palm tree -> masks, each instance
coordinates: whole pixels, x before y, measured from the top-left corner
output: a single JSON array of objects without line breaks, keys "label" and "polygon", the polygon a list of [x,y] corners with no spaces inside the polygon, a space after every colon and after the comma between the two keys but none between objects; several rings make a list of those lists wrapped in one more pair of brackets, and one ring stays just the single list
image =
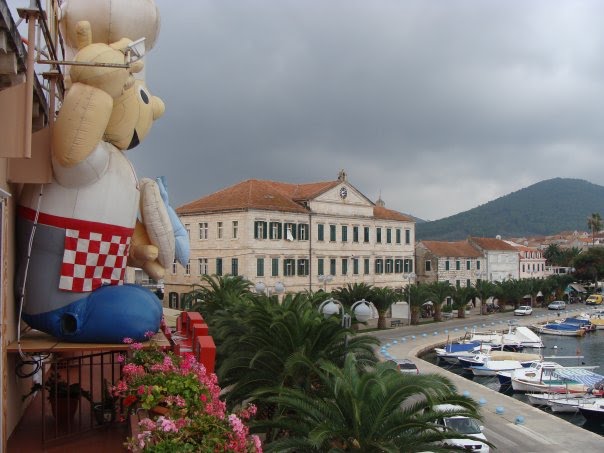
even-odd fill
[{"label": "palm tree", "polygon": [[274,298],[254,298],[248,303],[234,305],[227,311],[214,312],[214,333],[217,346],[217,374],[222,387],[228,390],[225,396],[228,404],[234,406],[246,401],[255,402],[265,417],[271,417],[272,409],[267,399],[284,387],[296,388],[311,393],[315,382],[311,365],[323,359],[342,367],[346,353],[354,354],[360,366],[374,365],[377,359],[373,348],[380,342],[375,338],[368,335],[355,335],[352,331],[341,327],[339,319],[325,319],[302,293],[286,295],[281,304]]},{"label": "palm tree", "polygon": [[595,234],[601,230],[602,228],[602,219],[600,214],[598,213],[592,213],[591,218],[590,216],[587,220],[587,225],[592,234],[592,245],[596,244],[595,243]]},{"label": "palm tree", "polygon": [[486,302],[489,298],[497,296],[499,293],[499,289],[497,285],[491,282],[484,280],[477,280],[474,286],[477,294],[481,301],[481,313],[486,315]]},{"label": "palm tree", "polygon": [[211,275],[204,275],[201,279],[203,284],[194,286],[193,290],[186,294],[183,298],[185,305],[192,302],[192,310],[198,311],[202,313],[204,317],[210,317],[213,312],[227,307],[242,300],[251,298],[253,295],[250,290],[251,282],[240,276],[235,276],[227,275],[223,276]]},{"label": "palm tree", "polygon": [[409,299],[411,314],[411,324],[414,325],[420,324],[419,323],[422,305],[429,299],[427,284],[422,283],[416,285],[411,283],[407,290]]},{"label": "palm tree", "polygon": [[445,301],[447,297],[451,296],[454,290],[448,281],[437,281],[428,285],[428,291],[434,305],[434,321],[442,321],[442,306]]},{"label": "palm tree", "polygon": [[465,310],[468,303],[475,297],[476,293],[476,289],[472,286],[464,287],[455,287],[453,294],[453,304],[454,308],[458,311],[458,318],[465,318]]},{"label": "palm tree", "polygon": [[372,286],[364,283],[355,283],[353,284],[347,284],[346,287],[340,287],[332,292],[334,298],[339,301],[347,307],[351,307],[355,302],[363,299],[370,300],[372,292]]},{"label": "palm tree", "polygon": [[398,372],[392,364],[385,362],[361,373],[353,355],[348,355],[342,369],[329,362],[320,362],[315,370],[323,390],[320,395],[313,396],[296,389],[284,389],[270,400],[279,407],[279,415],[270,422],[256,425],[279,429],[282,435],[264,444],[266,452],[365,452],[370,453],[407,451],[405,452],[434,451],[436,443],[448,438],[459,438],[459,433],[447,430],[438,429],[436,423],[443,413],[432,409],[436,404],[451,403],[462,407],[457,414],[479,419],[477,404],[469,398],[456,394],[451,382],[447,378],[437,375],[408,375]]},{"label": "palm tree", "polygon": [[370,296],[368,296],[378,312],[378,329],[386,329],[386,317],[393,303],[398,300],[399,296],[391,287],[376,287],[372,289]]}]

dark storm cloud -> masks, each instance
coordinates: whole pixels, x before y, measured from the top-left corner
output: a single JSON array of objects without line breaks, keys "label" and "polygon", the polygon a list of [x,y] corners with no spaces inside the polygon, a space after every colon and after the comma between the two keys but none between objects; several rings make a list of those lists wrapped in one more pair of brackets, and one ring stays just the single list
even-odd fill
[{"label": "dark storm cloud", "polygon": [[388,207],[432,220],[454,214],[544,179],[555,177],[580,177],[602,185],[602,104],[604,65],[602,49],[604,31],[599,23],[604,7],[601,2],[539,1],[327,1],[303,0],[239,1],[234,0],[178,1],[156,0],[162,14],[162,30],[157,44],[146,59],[148,87],[166,101],[166,115],[157,122],[145,143],[131,154],[140,175],[166,174],[174,204],[178,205],[242,180],[252,178],[299,182],[334,180],[340,168],[346,169],[351,183],[373,200],[381,193]]}]

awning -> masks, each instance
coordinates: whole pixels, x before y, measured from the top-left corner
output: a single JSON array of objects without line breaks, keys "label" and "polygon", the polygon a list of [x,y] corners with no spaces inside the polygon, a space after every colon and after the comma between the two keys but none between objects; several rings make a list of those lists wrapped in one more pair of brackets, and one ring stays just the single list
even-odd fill
[{"label": "awning", "polygon": [[572,290],[573,290],[579,293],[587,293],[586,289],[581,285],[574,283],[572,283],[568,285],[566,291],[564,292],[569,292]]},{"label": "awning", "polygon": [[604,379],[604,376],[600,375],[589,370],[584,368],[569,368],[555,369],[555,374],[562,378],[581,383],[588,386],[592,386]]}]

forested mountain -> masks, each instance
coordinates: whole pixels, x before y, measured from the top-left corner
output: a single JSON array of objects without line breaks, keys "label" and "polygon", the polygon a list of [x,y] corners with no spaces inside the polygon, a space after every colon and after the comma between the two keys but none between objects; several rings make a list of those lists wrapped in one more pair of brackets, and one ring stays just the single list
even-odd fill
[{"label": "forested mountain", "polygon": [[472,209],[440,220],[416,224],[416,238],[434,240],[459,240],[471,236],[494,237],[499,234],[503,237],[513,237],[545,235],[572,230],[587,231],[587,219],[594,213],[600,213],[604,218],[604,187],[590,183],[584,180],[556,178],[543,181]]}]

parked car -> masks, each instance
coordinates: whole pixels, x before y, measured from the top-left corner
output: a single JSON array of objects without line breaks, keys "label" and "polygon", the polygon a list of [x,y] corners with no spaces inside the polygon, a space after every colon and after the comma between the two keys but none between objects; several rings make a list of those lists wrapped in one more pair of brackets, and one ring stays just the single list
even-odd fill
[{"label": "parked car", "polygon": [[585,304],[588,305],[601,305],[603,301],[603,296],[598,294],[592,294],[586,299]]},{"label": "parked car", "polygon": [[[442,417],[436,422],[447,429],[456,431],[461,434],[471,436],[473,439],[448,439],[442,442],[444,447],[451,447],[462,450],[483,453],[489,453],[490,447],[485,443],[487,440],[483,432],[484,427],[479,424],[475,419],[463,416]],[[449,404],[434,405],[434,410],[445,411],[453,411],[462,410],[463,407]]]},{"label": "parked car", "polygon": [[397,368],[401,373],[418,374],[419,374],[419,371],[416,364],[414,363],[409,359],[397,359],[393,360],[390,360],[396,364]]},{"label": "parked car", "polygon": [[517,316],[523,316],[530,315],[532,314],[533,310],[531,306],[520,306],[518,309],[514,310],[514,315]]},{"label": "parked car", "polygon": [[562,310],[566,308],[566,303],[563,301],[554,301],[548,305],[548,309],[551,310]]}]

